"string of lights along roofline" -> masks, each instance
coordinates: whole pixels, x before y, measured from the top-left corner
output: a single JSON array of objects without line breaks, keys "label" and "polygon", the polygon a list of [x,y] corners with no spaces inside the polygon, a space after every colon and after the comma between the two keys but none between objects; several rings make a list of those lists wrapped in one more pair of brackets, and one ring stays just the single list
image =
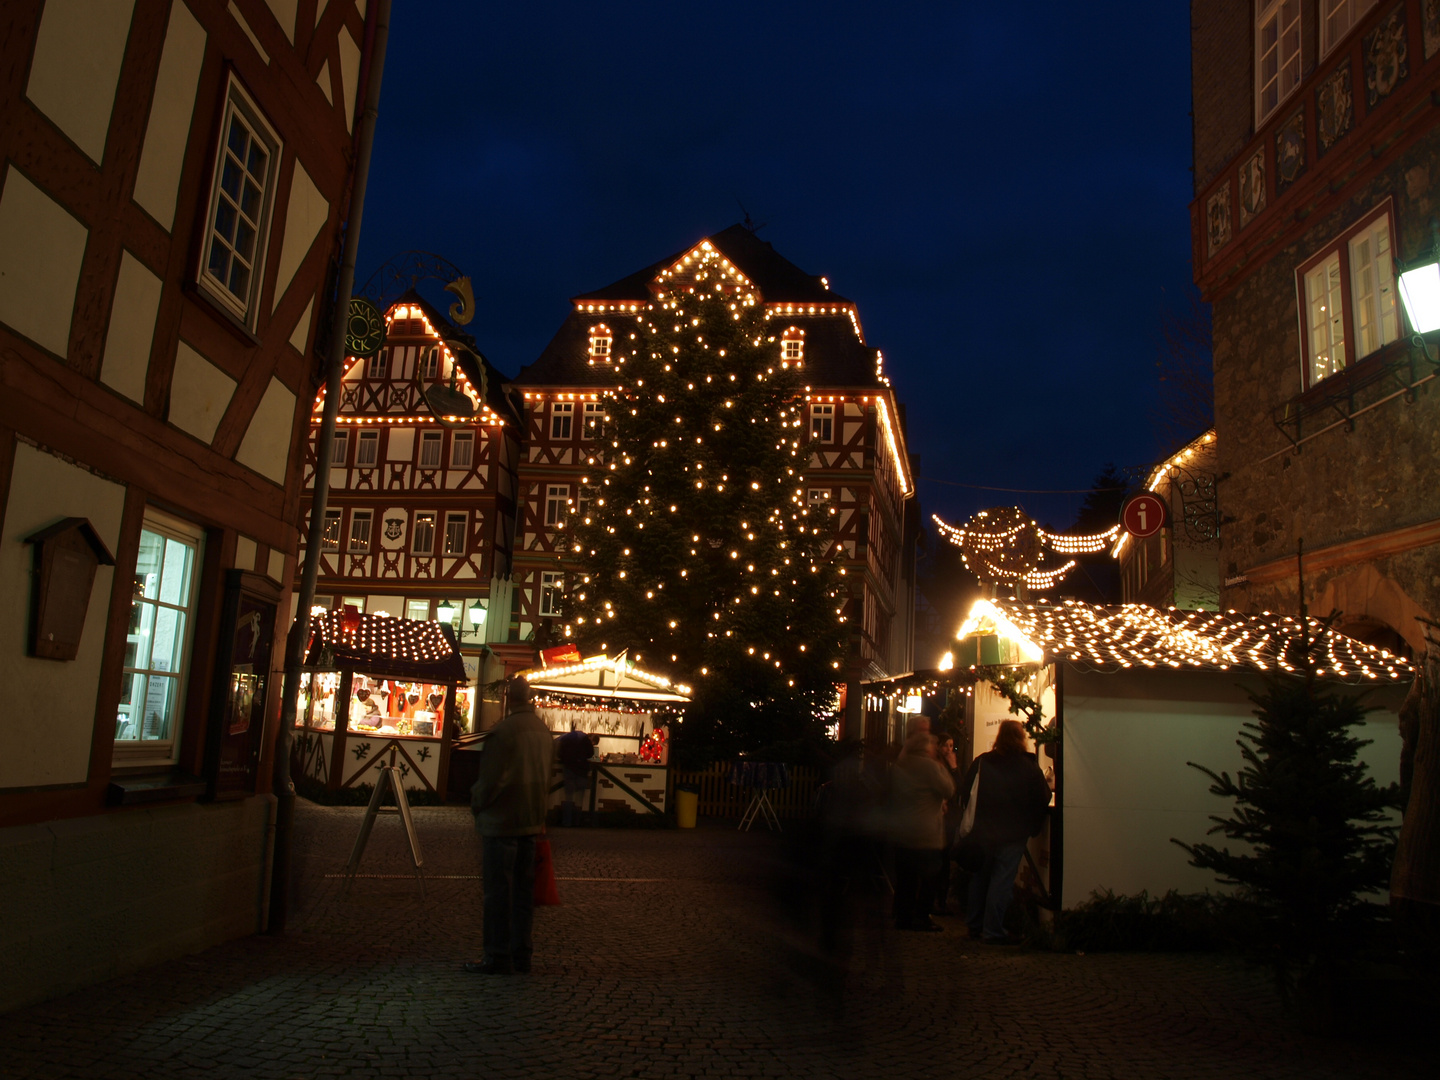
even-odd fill
[{"label": "string of lights along roofline", "polygon": [[[703,678],[718,666],[766,669],[784,688],[814,681],[815,662],[823,658],[831,684],[839,667],[848,596],[845,572],[828,540],[834,506],[810,508],[802,486],[809,439],[798,367],[782,354],[783,329],[767,324],[755,287],[737,267],[707,243],[660,272],[656,297],[622,312],[634,323],[615,335],[613,361],[618,386],[607,402],[606,437],[586,458],[586,512],[579,517],[566,553],[575,581],[567,601],[563,633],[586,648],[624,646],[677,664]],[[815,609],[824,608],[829,629],[815,623]]]}]

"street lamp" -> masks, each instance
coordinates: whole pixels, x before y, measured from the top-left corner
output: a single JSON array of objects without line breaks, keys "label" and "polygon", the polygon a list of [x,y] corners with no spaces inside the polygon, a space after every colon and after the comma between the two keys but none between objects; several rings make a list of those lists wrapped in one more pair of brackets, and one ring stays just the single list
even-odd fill
[{"label": "street lamp", "polygon": [[486,619],[486,610],[479,600],[476,600],[473,605],[468,609],[468,620],[472,627],[478,627],[484,624]]},{"label": "street lamp", "polygon": [[453,623],[457,610],[453,603],[449,600],[442,600],[437,607],[436,612],[438,621]]}]

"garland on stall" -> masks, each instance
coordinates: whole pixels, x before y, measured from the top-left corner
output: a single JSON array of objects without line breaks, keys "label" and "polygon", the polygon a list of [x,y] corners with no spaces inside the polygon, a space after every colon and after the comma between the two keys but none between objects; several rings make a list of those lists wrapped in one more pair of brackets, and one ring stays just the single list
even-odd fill
[{"label": "garland on stall", "polygon": [[979,679],[987,681],[1008,700],[1010,713],[1022,717],[1026,732],[1038,746],[1057,741],[1059,734],[1057,726],[1053,723],[1046,725],[1041,704],[1021,688],[1023,684],[1028,683],[1033,673],[1027,675],[1022,669],[1000,666],[984,666],[973,669]]}]

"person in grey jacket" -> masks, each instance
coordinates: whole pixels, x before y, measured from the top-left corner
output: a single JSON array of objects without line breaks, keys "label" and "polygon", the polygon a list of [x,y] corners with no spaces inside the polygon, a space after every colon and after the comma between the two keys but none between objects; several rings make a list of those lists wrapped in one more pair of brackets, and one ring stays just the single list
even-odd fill
[{"label": "person in grey jacket", "polygon": [[896,929],[911,931],[937,931],[942,928],[930,918],[941,857],[946,844],[944,821],[945,800],[954,795],[954,783],[947,771],[936,758],[936,739],[925,729],[909,736],[891,774],[891,839],[895,846],[895,894],[893,912]]},{"label": "person in grey jacket", "polygon": [[483,878],[483,960],[464,964],[465,971],[484,974],[504,974],[531,970],[535,837],[544,831],[554,748],[551,732],[532,707],[529,683],[521,677],[511,677],[506,688],[507,716],[497,724],[485,742],[478,778],[471,791],[472,812],[482,840]]}]

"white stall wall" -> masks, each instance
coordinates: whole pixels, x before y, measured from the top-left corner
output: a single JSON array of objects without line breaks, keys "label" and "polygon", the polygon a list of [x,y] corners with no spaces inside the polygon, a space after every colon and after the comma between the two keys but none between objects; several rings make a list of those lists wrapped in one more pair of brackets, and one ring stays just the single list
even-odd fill
[{"label": "white stall wall", "polygon": [[[1220,889],[1212,874],[1189,866],[1185,851],[1169,841],[1174,837],[1192,843],[1205,839],[1211,815],[1227,816],[1232,805],[1209,792],[1210,779],[1185,763],[1193,761],[1234,775],[1243,762],[1236,742],[1243,723],[1254,718],[1246,687],[1259,688],[1258,677],[1236,673],[1126,672],[1114,674],[1087,673],[1067,666],[1063,674],[1063,907],[1073,907],[1098,890],[1161,895],[1172,889],[1189,892]],[[1387,688],[1368,694],[1368,703],[1383,706],[1357,734],[1373,742],[1361,753],[1378,785],[1398,781],[1400,743],[1395,714],[1405,689]]]}]

